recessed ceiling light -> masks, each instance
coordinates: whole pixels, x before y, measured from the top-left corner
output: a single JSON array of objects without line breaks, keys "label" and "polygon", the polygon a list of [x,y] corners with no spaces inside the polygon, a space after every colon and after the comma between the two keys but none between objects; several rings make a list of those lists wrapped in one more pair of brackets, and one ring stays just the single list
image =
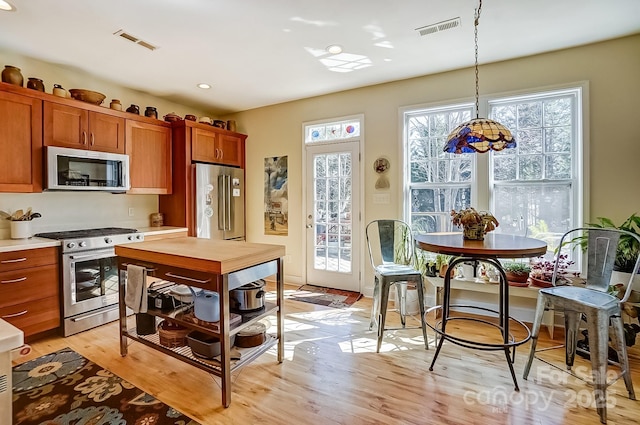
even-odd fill
[{"label": "recessed ceiling light", "polygon": [[14,11],[16,10],[15,6],[4,0],[0,0],[0,10],[7,11]]},{"label": "recessed ceiling light", "polygon": [[342,53],[343,50],[341,46],[339,45],[333,44],[335,45],[331,45],[326,48],[327,52],[331,53],[332,54],[337,54]]},{"label": "recessed ceiling light", "polygon": [[211,87],[211,85],[205,83],[201,83],[197,85],[198,88],[205,89],[210,89]]}]

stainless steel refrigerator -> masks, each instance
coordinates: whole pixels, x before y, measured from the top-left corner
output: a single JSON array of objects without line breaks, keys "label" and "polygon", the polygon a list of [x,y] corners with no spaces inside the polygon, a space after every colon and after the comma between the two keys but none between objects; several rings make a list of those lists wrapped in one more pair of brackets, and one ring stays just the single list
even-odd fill
[{"label": "stainless steel refrigerator", "polygon": [[244,173],[242,169],[217,165],[197,163],[196,168],[196,236],[200,238],[234,240],[245,240],[244,187]]}]

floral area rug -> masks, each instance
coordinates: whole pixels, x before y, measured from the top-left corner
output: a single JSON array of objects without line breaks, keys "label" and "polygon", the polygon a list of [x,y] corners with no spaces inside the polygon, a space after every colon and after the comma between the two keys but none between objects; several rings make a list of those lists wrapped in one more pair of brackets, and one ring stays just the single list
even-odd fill
[{"label": "floral area rug", "polygon": [[362,297],[362,294],[357,292],[347,291],[321,287],[312,285],[303,285],[295,292],[287,297],[293,300],[336,308],[348,308]]},{"label": "floral area rug", "polygon": [[198,425],[198,423],[139,389],[135,386],[85,358],[69,348],[61,350],[38,358],[13,367],[13,425],[78,425],[82,424],[101,425]]}]

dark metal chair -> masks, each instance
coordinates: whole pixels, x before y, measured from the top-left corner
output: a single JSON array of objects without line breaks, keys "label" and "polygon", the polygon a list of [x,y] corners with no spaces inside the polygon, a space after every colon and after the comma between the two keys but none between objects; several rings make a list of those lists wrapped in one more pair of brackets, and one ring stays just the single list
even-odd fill
[{"label": "dark metal chair", "polygon": [[[581,317],[586,318],[596,406],[601,423],[606,423],[606,391],[607,385],[608,345],[609,337],[618,355],[619,364],[630,399],[635,400],[625,343],[623,323],[621,316],[621,304],[629,299],[640,262],[640,255],[635,260],[635,265],[627,283],[624,295],[621,300],[607,292],[620,242],[637,241],[640,245],[640,237],[632,233],[618,229],[581,227],[571,230],[563,235],[559,247],[582,245],[586,242],[587,254],[587,273],[585,286],[557,286],[559,255],[556,261],[551,288],[540,289],[537,304],[532,333],[530,353],[523,375],[524,379],[528,377],[534,357],[536,357],[536,346],[543,315],[546,310],[562,310],[565,317],[565,333],[566,367],[570,371],[574,361]],[[613,332],[609,332],[611,326]]]},{"label": "dark metal chair", "polygon": [[[371,263],[375,273],[375,277],[372,312],[369,329],[377,325],[377,352],[380,351],[384,330],[411,329],[406,327],[406,301],[407,285],[413,285],[417,289],[418,301],[420,312],[421,327],[426,349],[428,349],[428,343],[424,313],[424,292],[422,274],[413,267],[414,261],[414,242],[411,230],[405,222],[398,220],[376,220],[369,223],[366,228],[366,236]],[[402,328],[385,328],[385,322],[389,297],[389,291],[392,284],[396,286]]]}]

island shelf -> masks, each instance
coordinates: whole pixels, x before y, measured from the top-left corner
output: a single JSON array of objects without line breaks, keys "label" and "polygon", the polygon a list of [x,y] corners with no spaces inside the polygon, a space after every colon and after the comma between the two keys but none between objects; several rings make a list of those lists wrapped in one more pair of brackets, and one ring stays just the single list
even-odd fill
[{"label": "island shelf", "polygon": [[[182,237],[115,246],[115,252],[118,257],[119,294],[120,346],[121,356],[127,356],[129,339],[138,342],[221,378],[222,405],[228,407],[231,401],[231,372],[237,370],[276,346],[277,362],[282,363],[284,355],[284,340],[283,335],[284,323],[283,258],[286,252],[283,246],[277,245],[203,239],[191,237]],[[145,278],[162,279],[219,293],[220,319],[215,328],[188,319],[189,310],[184,307],[172,310],[148,309],[146,313],[219,338],[221,354],[213,359],[205,359],[193,354],[188,346],[172,348],[161,344],[158,332],[147,335],[138,334],[137,329],[127,327],[127,308],[124,301],[126,290],[126,273],[128,265],[137,265],[145,268]],[[277,302],[266,302],[264,308],[258,311],[242,313],[239,321],[230,310],[229,291],[256,280],[270,277],[275,275]],[[255,347],[231,349],[230,337],[257,322],[276,315],[275,334],[268,333],[263,343]]]}]

